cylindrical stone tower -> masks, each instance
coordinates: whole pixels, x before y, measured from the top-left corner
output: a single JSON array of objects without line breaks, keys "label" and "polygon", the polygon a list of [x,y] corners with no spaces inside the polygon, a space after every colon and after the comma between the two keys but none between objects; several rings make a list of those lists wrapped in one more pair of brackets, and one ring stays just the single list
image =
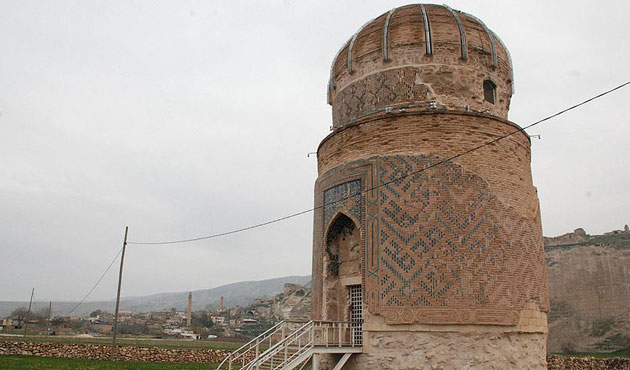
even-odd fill
[{"label": "cylindrical stone tower", "polygon": [[[514,84],[509,52],[499,38],[476,17],[444,6],[415,4],[394,9],[366,23],[345,43],[333,61],[327,95],[333,111],[332,131],[318,147],[318,177],[315,188],[313,267],[313,320],[349,321],[360,326],[356,339],[363,341],[363,353],[353,356],[345,368],[378,369],[466,368],[487,369],[545,369],[548,298],[539,202],[531,179],[529,138],[524,131],[454,159],[446,160],[520,128],[506,119]],[[320,355],[320,366],[324,368],[334,359]]]}]

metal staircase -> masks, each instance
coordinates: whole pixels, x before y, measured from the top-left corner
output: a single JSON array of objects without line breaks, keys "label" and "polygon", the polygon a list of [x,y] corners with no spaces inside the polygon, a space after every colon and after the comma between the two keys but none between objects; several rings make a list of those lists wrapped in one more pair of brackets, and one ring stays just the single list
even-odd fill
[{"label": "metal staircase", "polygon": [[217,369],[226,369],[230,370],[237,364],[241,369],[252,370],[290,370],[300,366],[304,367],[315,353],[344,354],[334,369],[339,370],[353,353],[360,353],[362,349],[361,338],[356,331],[361,329],[348,322],[314,321],[300,324],[293,322],[281,322],[232,353],[225,359],[221,363]]}]

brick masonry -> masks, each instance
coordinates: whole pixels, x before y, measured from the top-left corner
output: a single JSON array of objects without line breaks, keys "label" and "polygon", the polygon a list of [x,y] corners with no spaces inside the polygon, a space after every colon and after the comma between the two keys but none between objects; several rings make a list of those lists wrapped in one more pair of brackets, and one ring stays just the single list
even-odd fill
[{"label": "brick masonry", "polygon": [[[438,112],[416,111],[407,111],[402,113],[395,113],[376,115],[339,130],[328,136],[320,145],[318,153],[318,167],[320,175],[347,163],[374,156],[423,154],[428,155],[439,155],[445,159],[469,150],[496,138],[519,130],[518,126],[498,118],[474,113],[443,111]],[[477,151],[462,156],[452,161],[485,179],[492,190],[508,207],[513,207],[519,213],[533,218],[538,211],[537,192],[532,182],[530,166],[530,143],[528,137],[521,133],[516,133],[508,138]]]},{"label": "brick masonry", "polygon": [[[383,53],[386,13],[369,22],[358,34],[352,50],[352,74],[348,70],[348,51],[351,39],[346,43],[333,63],[331,74],[332,83],[329,90],[329,102],[334,106],[338,100],[337,94],[347,95],[347,87],[375,73],[379,73],[383,71],[414,66],[418,72],[417,79],[423,82],[432,92],[431,98],[450,109],[463,110],[466,105],[472,110],[479,111],[489,110],[495,116],[506,118],[512,93],[513,83],[511,64],[508,53],[496,35],[491,31],[486,32],[482,25],[465,13],[458,13],[466,35],[467,60],[461,58],[460,36],[458,28],[453,16],[446,8],[438,5],[425,4],[431,36],[432,54],[426,54],[426,42],[423,18],[419,4],[414,4],[397,8],[390,21],[388,45],[389,59],[384,61]],[[491,80],[496,86],[496,104],[491,104],[483,100],[482,84],[485,79]],[[493,62],[491,38],[495,46],[497,61],[493,67]],[[333,119],[335,126],[344,123]]]},{"label": "brick masonry", "polygon": [[[330,189],[344,188],[348,184],[358,184],[357,172],[368,186],[368,199],[363,212],[357,215],[355,195],[335,205],[336,212],[354,215],[362,227],[366,303],[371,313],[383,315],[388,323],[481,324],[518,325],[520,312],[533,300],[540,311],[548,311],[547,286],[539,214],[532,218],[522,217],[512,208],[505,206],[491,190],[484,179],[454,163],[448,162],[436,165],[443,160],[439,157],[397,155],[377,157],[356,161],[322,175],[315,188],[323,188],[351,178],[349,182],[333,185]],[[324,248],[323,232],[315,236],[314,262],[323,270]],[[316,223],[321,223],[318,231],[327,228],[331,215],[318,222],[316,214]],[[314,294],[314,309],[319,316],[320,294]],[[436,166],[423,172],[414,172],[432,166]]]},{"label": "brick masonry", "polygon": [[[413,4],[394,9],[368,22],[349,38],[332,62],[327,101],[332,105],[333,132],[318,147],[318,177],[315,187],[313,266],[313,319],[348,319],[339,315],[344,289],[344,278],[329,274],[331,262],[344,264],[329,257],[326,250],[342,248],[341,239],[329,236],[342,213],[345,224],[354,223],[352,238],[360,236],[361,262],[361,281],[364,291],[364,355],[357,356],[350,368],[361,368],[371,363],[384,368],[405,368],[430,366],[433,361],[421,353],[434,348],[435,360],[448,360],[444,368],[457,368],[456,363],[482,369],[488,358],[495,359],[497,368],[544,368],[549,299],[538,198],[530,173],[530,139],[517,125],[506,120],[514,85],[510,56],[500,39],[475,17],[443,6]],[[486,345],[501,347],[503,352],[481,356]],[[476,151],[479,146],[510,133],[509,137]],[[466,350],[448,348],[468,339]],[[407,348],[414,351],[404,360],[398,355]],[[362,190],[360,200],[350,188]],[[421,342],[430,337],[430,344],[408,345]],[[377,346],[370,338],[382,338]],[[327,205],[328,199],[335,199],[334,206]]]}]

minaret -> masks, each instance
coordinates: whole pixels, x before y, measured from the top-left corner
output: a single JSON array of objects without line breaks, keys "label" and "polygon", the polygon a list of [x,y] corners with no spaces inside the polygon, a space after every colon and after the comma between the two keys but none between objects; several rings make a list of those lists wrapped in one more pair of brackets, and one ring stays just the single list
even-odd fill
[{"label": "minaret", "polygon": [[187,323],[186,327],[191,327],[192,321],[192,292],[190,292],[188,298],[187,314],[186,319]]}]

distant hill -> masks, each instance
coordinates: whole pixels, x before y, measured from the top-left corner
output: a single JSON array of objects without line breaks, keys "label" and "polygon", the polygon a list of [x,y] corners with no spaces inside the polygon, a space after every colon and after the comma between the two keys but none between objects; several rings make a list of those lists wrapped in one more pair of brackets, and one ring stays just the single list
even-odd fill
[{"label": "distant hill", "polygon": [[[193,291],[193,310],[212,309],[218,307],[220,297],[224,295],[226,307],[240,305],[245,306],[250,304],[256,298],[270,298],[283,291],[284,283],[292,283],[304,285],[310,282],[311,276],[289,276],[279,278],[256,281],[239,282],[208,289]],[[179,310],[185,310],[189,292],[161,293],[147,296],[125,297],[121,299],[121,310],[130,310],[136,312],[143,312],[154,311],[174,307]],[[85,302],[74,311],[71,315],[84,316],[97,309],[113,312],[116,303],[112,301],[101,301]],[[0,318],[7,316],[16,308],[28,306],[28,302],[0,301]],[[65,316],[78,302],[52,302],[52,316],[59,315]],[[48,308],[48,302],[33,302],[33,312]]]}]

